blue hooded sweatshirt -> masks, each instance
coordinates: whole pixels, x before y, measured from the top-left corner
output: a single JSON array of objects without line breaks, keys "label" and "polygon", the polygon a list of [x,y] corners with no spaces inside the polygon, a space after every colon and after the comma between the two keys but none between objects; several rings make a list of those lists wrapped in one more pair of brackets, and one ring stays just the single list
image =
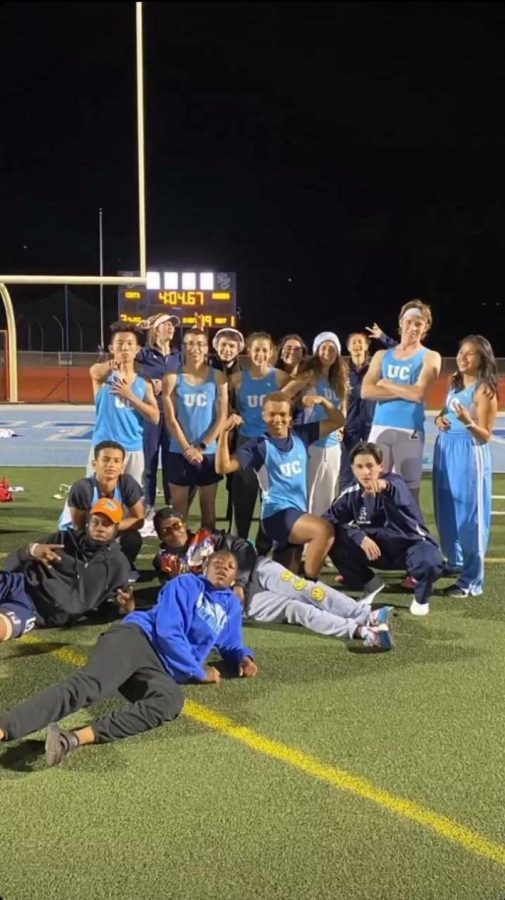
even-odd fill
[{"label": "blue hooded sweatshirt", "polygon": [[204,663],[213,648],[217,649],[226,662],[237,666],[245,656],[253,657],[253,652],[242,644],[242,607],[238,598],[230,588],[223,589],[214,587],[205,577],[191,574],[183,574],[168,582],[159,593],[157,603],[151,610],[130,612],[124,619],[124,624],[136,624],[143,630],[163,665],[179,684],[192,679],[203,681],[205,677]]}]

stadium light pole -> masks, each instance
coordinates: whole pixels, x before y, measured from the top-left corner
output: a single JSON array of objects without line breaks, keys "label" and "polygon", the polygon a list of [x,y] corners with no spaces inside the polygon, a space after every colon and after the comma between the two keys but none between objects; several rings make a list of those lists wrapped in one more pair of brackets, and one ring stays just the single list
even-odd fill
[{"label": "stadium light pole", "polygon": [[[101,278],[103,278],[103,221],[102,223],[103,212],[102,208],[99,208],[99,273]],[[104,344],[104,317],[103,294],[103,284],[100,284],[99,290],[100,302],[100,345],[103,350]]]}]

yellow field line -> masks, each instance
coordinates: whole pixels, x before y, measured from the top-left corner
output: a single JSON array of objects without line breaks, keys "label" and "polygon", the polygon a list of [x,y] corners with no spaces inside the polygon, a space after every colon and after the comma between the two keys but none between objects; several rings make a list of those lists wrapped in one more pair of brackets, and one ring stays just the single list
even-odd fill
[{"label": "yellow field line", "polygon": [[[505,846],[488,839],[464,825],[425,806],[375,786],[371,781],[328,764],[297,748],[272,739],[248,727],[237,724],[233,719],[192,700],[186,700],[183,713],[189,718],[265,756],[285,764],[311,777],[366,800],[421,826],[450,842],[458,845],[475,855],[491,861],[505,869]],[[85,665],[88,659],[82,654],[66,647],[61,647],[49,655],[75,666]],[[29,635],[22,639],[24,643],[38,644],[44,640],[33,635]]]}]

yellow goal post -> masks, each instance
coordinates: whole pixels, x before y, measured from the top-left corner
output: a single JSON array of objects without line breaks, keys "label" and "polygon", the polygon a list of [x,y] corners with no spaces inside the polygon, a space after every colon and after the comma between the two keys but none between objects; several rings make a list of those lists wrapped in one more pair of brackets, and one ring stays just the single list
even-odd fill
[{"label": "yellow goal post", "polygon": [[18,403],[17,342],[16,325],[12,301],[7,286],[11,284],[26,285],[108,285],[137,284],[145,287],[147,279],[145,194],[144,100],[143,55],[143,37],[142,2],[135,2],[136,20],[136,68],[138,179],[139,241],[139,276],[125,276],[33,275],[0,275],[0,293],[6,314],[9,364],[7,390],[9,403]]}]

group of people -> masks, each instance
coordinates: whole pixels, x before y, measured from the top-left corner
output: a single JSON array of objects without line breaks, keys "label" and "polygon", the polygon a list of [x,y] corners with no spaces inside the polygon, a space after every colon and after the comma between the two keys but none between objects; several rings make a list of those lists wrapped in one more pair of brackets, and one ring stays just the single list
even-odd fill
[{"label": "group of people", "polygon": [[[220,681],[222,670],[205,664],[211,649],[219,649],[225,665],[244,678],[258,674],[254,654],[243,642],[242,620],[297,624],[324,635],[363,640],[368,647],[391,650],[393,607],[372,605],[384,585],[376,570],[404,569],[406,586],[414,592],[410,613],[427,615],[434,582],[444,574],[458,580],[442,593],[454,597],[482,594],[491,511],[491,464],[488,446],[497,412],[498,374],[492,347],[483,336],[471,335],[461,341],[444,408],[436,418],[438,430],[433,463],[434,506],[441,547],[425,525],[419,503],[424,441],[425,402],[441,368],[441,356],[422,344],[431,326],[431,310],[421,300],[412,300],[400,309],[398,342],[386,336],[377,324],[347,337],[348,363],[335,332],[323,332],[314,338],[311,355],[300,335],[288,334],[277,347],[265,331],[244,336],[234,328],[221,329],[214,338],[211,355],[204,330],[190,327],[183,335],[181,351],[173,348],[179,321],[176,316],[158,315],[144,323],[149,338],[142,348],[138,329],[121,322],[111,327],[110,361],[93,365],[90,371],[96,402],[96,421],[87,475],[72,485],[56,533],[9,556],[0,577],[0,641],[19,637],[35,626],[67,626],[83,618],[124,617],[100,638],[85,668],[0,716],[0,741],[16,739],[49,724],[45,751],[52,766],[82,744],[104,742],[136,734],[176,718],[182,707],[181,683]],[[161,546],[152,563],[163,585],[152,610],[136,610],[133,589],[135,562],[145,533],[157,535]],[[130,704],[78,731],[64,731],[55,722],[118,689]],[[226,476],[228,529],[216,530],[216,492],[222,476]],[[187,525],[188,510],[198,492],[202,524],[194,533]],[[336,588],[320,581],[321,570],[328,557],[338,571]],[[155,512],[157,479],[160,452],[165,507]],[[249,538],[258,492],[261,496],[260,525],[253,545]],[[370,340],[376,339],[385,347],[369,358]],[[362,594],[356,601],[342,592],[343,587]]]}]

